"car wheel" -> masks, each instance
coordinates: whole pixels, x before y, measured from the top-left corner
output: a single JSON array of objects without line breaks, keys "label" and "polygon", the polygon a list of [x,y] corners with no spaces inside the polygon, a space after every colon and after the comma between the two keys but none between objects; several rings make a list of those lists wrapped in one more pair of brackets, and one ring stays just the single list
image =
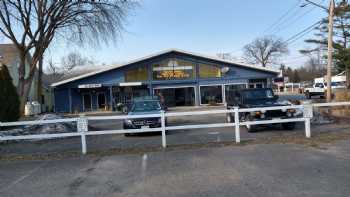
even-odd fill
[{"label": "car wheel", "polygon": [[293,130],[295,127],[296,123],[292,122],[293,123],[283,123],[281,124],[283,129],[286,130]]}]

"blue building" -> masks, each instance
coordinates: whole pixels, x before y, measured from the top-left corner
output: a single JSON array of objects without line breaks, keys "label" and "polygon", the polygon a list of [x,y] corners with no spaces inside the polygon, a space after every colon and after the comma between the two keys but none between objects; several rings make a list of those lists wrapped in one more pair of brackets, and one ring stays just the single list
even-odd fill
[{"label": "blue building", "polygon": [[270,87],[272,83],[272,79],[278,75],[279,71],[267,68],[239,63],[235,63],[230,61],[175,49],[171,49],[159,53],[135,60],[125,64],[86,74],[59,82],[51,85],[54,89],[54,107],[56,112],[76,112],[106,110],[114,109],[117,103],[126,103],[136,97],[154,95],[161,96],[168,107],[179,106],[193,106],[215,104],[224,104],[226,100],[225,94],[228,90],[238,88],[251,88]]}]

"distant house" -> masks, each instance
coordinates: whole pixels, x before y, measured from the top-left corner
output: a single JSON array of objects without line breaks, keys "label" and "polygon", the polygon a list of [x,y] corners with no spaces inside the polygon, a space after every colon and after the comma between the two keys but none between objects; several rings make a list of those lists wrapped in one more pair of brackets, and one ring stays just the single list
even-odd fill
[{"label": "distant house", "polygon": [[[11,76],[13,80],[14,86],[18,87],[19,78],[18,74],[18,70],[20,62],[20,60],[17,48],[12,44],[0,44],[0,55],[1,57],[0,61],[8,67]],[[28,96],[27,101],[37,101],[38,99],[37,89],[38,87],[38,74],[35,74],[32,85],[31,86],[30,92]],[[29,71],[29,64],[30,58],[29,56],[26,62],[26,71]]]}]

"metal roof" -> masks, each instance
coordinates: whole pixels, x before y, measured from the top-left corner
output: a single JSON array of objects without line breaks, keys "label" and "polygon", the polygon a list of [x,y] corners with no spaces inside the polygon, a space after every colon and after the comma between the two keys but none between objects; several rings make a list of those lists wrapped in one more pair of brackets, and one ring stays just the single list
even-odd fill
[{"label": "metal roof", "polygon": [[130,61],[124,64],[112,66],[107,68],[92,72],[78,76],[58,82],[51,85],[53,87],[55,87],[71,82],[88,77],[101,73],[132,64],[139,62],[156,57],[162,55],[173,52],[203,58],[229,64],[233,64],[239,66],[247,68],[259,70],[273,73],[277,74],[281,71],[275,69],[259,66],[242,63],[238,63],[233,61],[221,59],[221,58],[210,56],[192,52],[190,52],[178,49],[169,49],[160,52]]}]

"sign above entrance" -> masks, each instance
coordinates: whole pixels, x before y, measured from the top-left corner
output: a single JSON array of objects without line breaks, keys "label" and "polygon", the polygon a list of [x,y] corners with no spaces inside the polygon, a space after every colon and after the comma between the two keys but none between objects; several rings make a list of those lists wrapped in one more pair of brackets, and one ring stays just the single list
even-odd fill
[{"label": "sign above entrance", "polygon": [[102,84],[81,84],[83,85],[78,85],[78,88],[84,89],[89,88],[101,88],[102,86]]},{"label": "sign above entrance", "polygon": [[120,85],[118,86],[141,86],[142,84],[142,82],[123,82],[118,84]]}]

